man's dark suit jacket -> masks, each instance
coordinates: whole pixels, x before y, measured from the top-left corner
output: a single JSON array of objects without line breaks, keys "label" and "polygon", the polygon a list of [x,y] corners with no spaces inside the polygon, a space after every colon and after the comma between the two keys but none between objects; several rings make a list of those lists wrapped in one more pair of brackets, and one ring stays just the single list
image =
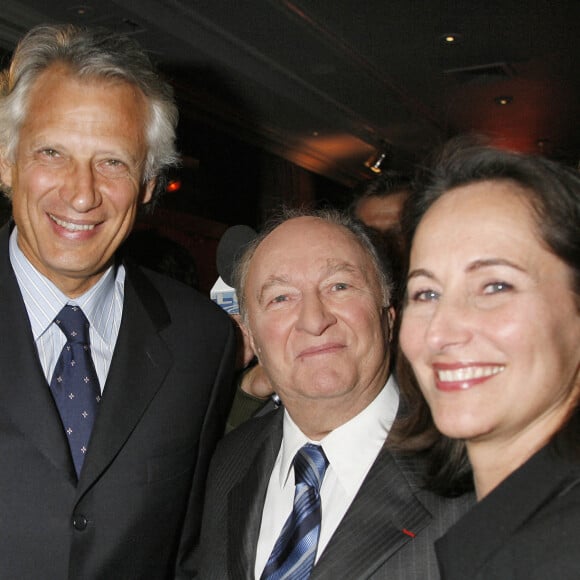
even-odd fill
[{"label": "man's dark suit jacket", "polygon": [[184,285],[155,274],[128,267],[122,320],[116,347],[80,480],[78,484],[65,434],[38,357],[24,304],[8,256],[8,229],[0,230],[0,319],[1,323],[0,368],[0,579],[5,580],[101,580],[159,580],[183,576],[199,532],[203,487],[211,455],[223,430],[231,399],[231,376],[234,336],[230,320],[215,305]]},{"label": "man's dark suit jacket", "polygon": [[545,580],[552,577],[561,580],[578,580],[580,576],[580,460],[557,455],[550,444],[539,452],[480,502],[435,545],[443,578],[451,580]]},{"label": "man's dark suit jacket", "polygon": [[[472,494],[455,499],[444,499],[419,488],[423,463],[418,457],[404,457],[383,449],[375,461],[358,493],[313,570],[311,580],[363,579],[416,580],[432,580],[439,578],[433,542],[473,504]],[[232,432],[219,444],[210,469],[200,545],[197,556],[198,576],[204,580],[238,580],[254,578],[255,557],[264,501],[270,477],[282,440],[283,408],[249,421]]]}]

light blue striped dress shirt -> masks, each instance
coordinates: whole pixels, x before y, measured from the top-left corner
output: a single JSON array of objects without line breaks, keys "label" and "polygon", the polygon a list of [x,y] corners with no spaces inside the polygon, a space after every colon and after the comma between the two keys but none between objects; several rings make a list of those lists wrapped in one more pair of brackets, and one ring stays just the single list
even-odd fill
[{"label": "light blue striped dress shirt", "polygon": [[66,340],[64,334],[54,323],[55,317],[66,304],[78,305],[82,309],[90,324],[91,351],[102,393],[105,385],[120,327],[123,306],[125,270],[123,266],[109,268],[97,283],[84,294],[74,299],[70,299],[64,294],[49,280],[35,269],[19,248],[17,242],[17,228],[15,227],[11,235],[9,248],[11,264],[15,273],[29,317],[32,330],[43,370],[48,383],[50,383],[55,366]]}]

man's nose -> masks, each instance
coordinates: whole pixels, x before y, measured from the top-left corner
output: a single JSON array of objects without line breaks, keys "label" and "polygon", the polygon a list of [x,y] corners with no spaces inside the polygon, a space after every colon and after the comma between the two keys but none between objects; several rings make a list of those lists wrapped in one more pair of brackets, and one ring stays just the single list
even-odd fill
[{"label": "man's nose", "polygon": [[297,330],[300,330],[316,336],[323,334],[326,329],[336,323],[336,318],[322,298],[317,292],[313,292],[304,294],[300,309],[300,311],[296,326]]},{"label": "man's nose", "polygon": [[61,190],[61,198],[78,213],[85,213],[99,206],[102,200],[98,185],[99,183],[98,175],[90,163],[77,162],[70,167]]}]

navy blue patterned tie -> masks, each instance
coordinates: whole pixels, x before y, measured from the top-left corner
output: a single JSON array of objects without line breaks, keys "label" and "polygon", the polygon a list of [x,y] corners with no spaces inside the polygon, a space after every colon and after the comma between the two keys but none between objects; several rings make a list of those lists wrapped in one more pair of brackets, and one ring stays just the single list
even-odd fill
[{"label": "navy blue patterned tie", "polygon": [[260,580],[304,580],[309,578],[313,568],[317,550],[321,521],[321,507],[319,491],[328,463],[327,459],[321,446],[306,443],[297,453],[294,459],[295,483],[296,484],[293,510],[285,524],[265,567]]},{"label": "navy blue patterned tie", "polygon": [[55,322],[65,334],[67,341],[56,364],[50,387],[58,408],[69,443],[77,476],[80,474],[101,395],[98,380],[90,352],[89,324],[82,310],[77,306],[66,305],[56,317]]}]

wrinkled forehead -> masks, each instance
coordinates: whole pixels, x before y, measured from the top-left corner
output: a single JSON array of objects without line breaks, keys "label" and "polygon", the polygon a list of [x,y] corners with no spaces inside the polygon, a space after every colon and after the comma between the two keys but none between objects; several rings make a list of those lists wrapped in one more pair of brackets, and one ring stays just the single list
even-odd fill
[{"label": "wrinkled forehead", "polygon": [[352,232],[340,225],[327,222],[321,219],[312,217],[301,217],[289,220],[276,228],[258,245],[250,261],[246,283],[247,288],[251,294],[269,280],[278,277],[282,279],[314,279],[328,272],[344,269],[348,269],[359,272],[362,277],[370,281],[374,278],[374,266],[371,257]]}]

